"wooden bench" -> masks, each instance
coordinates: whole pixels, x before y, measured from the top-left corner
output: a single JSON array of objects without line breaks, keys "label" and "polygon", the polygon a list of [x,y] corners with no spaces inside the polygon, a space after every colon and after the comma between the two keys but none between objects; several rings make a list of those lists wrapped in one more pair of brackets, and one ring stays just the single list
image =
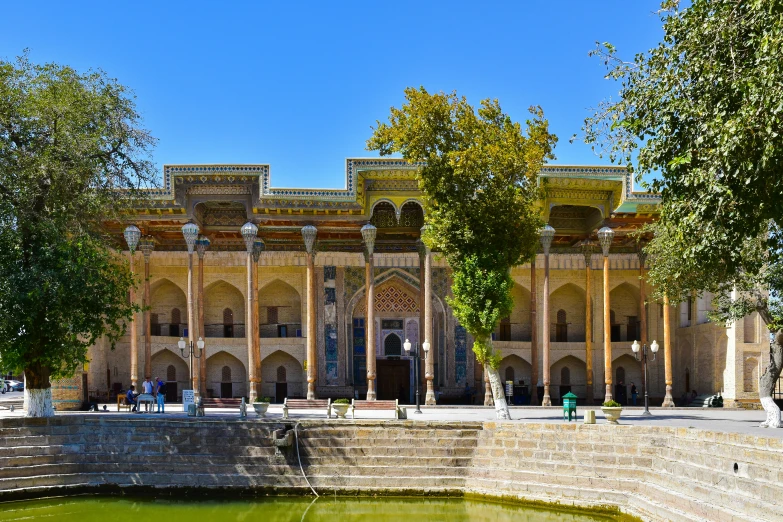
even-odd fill
[{"label": "wooden bench", "polygon": [[241,404],[242,398],[202,398],[203,408],[239,408]]},{"label": "wooden bench", "polygon": [[353,399],[351,407],[352,418],[355,419],[355,410],[371,410],[390,411],[394,411],[395,419],[400,419],[401,413],[403,418],[407,417],[398,405],[398,400],[377,400],[373,401]]},{"label": "wooden bench", "polygon": [[288,409],[294,409],[298,410],[307,409],[326,409],[327,418],[331,418],[331,399],[316,399],[312,400],[304,399],[292,399],[286,398],[282,408],[284,420],[288,418]]}]

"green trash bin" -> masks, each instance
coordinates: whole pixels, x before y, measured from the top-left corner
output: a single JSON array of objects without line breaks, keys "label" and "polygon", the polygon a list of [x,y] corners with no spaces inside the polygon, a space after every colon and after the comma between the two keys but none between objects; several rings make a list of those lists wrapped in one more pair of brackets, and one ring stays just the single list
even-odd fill
[{"label": "green trash bin", "polygon": [[577,396],[570,392],[562,397],[563,403],[563,415],[564,421],[566,418],[566,414],[569,422],[572,420],[572,413],[573,415],[573,420],[576,421],[577,419],[576,402]]}]

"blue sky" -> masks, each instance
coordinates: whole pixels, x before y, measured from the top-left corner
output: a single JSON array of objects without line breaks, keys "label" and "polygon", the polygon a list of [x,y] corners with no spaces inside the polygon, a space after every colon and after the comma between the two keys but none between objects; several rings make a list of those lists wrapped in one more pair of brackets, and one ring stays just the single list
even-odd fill
[{"label": "blue sky", "polygon": [[654,12],[659,2],[649,0],[470,2],[443,2],[131,2],[6,2],[0,22],[0,58],[11,59],[29,47],[34,62],[56,61],[79,69],[100,68],[134,90],[145,125],[159,141],[153,156],[157,164],[194,163],[269,163],[274,187],[344,187],[344,158],[376,156],[363,147],[376,120],[386,120],[390,106],[400,106],[405,86],[424,86],[431,91],[456,91],[474,104],[487,97],[497,98],[511,117],[524,121],[528,105],[541,105],[559,139],[556,164],[609,164],[608,159],[596,157],[587,145],[567,143],[599,100],[617,94],[618,85],[604,79],[603,63],[587,55],[597,41],[612,41],[625,57],[648,49],[661,39],[661,24]]}]

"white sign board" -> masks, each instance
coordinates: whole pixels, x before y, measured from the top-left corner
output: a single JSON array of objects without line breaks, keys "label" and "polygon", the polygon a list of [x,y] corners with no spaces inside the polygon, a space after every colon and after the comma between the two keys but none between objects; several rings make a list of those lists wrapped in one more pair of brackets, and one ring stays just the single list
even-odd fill
[{"label": "white sign board", "polygon": [[194,390],[182,390],[182,397],[183,411],[187,412],[189,404],[194,404],[195,400]]},{"label": "white sign board", "polygon": [[505,391],[506,396],[513,396],[513,381],[506,381],[505,386],[506,390]]}]

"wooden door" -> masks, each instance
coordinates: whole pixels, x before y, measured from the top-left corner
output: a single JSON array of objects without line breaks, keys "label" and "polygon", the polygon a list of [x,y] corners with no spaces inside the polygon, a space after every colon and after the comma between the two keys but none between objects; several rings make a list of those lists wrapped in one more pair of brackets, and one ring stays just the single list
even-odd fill
[{"label": "wooden door", "polygon": [[380,400],[392,400],[397,399],[402,403],[409,403],[410,393],[410,361],[406,360],[385,360],[379,359],[377,362],[377,398]]},{"label": "wooden door", "polygon": [[178,387],[176,381],[170,381],[166,383],[166,396],[165,398],[166,402],[176,402],[178,397]]},{"label": "wooden door", "polygon": [[287,382],[276,382],[275,385],[275,403],[283,403],[285,398],[288,396],[287,387]]},{"label": "wooden door", "polygon": [[229,382],[224,382],[222,383],[221,384],[221,398],[232,398],[233,394],[233,383]]}]

